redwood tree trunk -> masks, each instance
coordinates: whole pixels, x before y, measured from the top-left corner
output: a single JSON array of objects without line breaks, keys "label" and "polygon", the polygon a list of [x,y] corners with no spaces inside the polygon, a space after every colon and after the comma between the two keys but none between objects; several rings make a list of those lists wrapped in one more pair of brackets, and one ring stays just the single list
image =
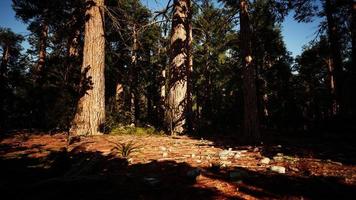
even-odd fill
[{"label": "redwood tree trunk", "polygon": [[240,41],[241,49],[242,67],[243,89],[244,111],[244,120],[243,124],[244,132],[244,139],[248,142],[257,142],[260,138],[259,126],[258,113],[257,102],[256,79],[256,70],[252,63],[251,44],[251,40],[250,36],[251,34],[249,18],[248,2],[245,0],[240,0]]},{"label": "redwood tree trunk", "polygon": [[186,121],[187,101],[187,97],[191,97],[188,93],[188,78],[187,73],[190,69],[190,60],[188,56],[189,52],[189,45],[190,41],[189,36],[189,30],[186,28],[189,26],[188,13],[190,9],[190,0],[174,0],[174,8],[173,15],[171,36],[170,43],[170,68],[168,74],[168,93],[167,98],[166,119],[166,123],[172,135],[185,133],[186,129]]},{"label": "redwood tree trunk", "polygon": [[328,37],[330,45],[331,55],[331,59],[332,73],[334,77],[335,89],[336,109],[336,113],[340,113],[340,108],[342,111],[342,104],[341,106],[342,100],[341,95],[342,85],[341,81],[342,77],[342,66],[341,49],[339,36],[338,29],[335,19],[333,15],[333,5],[331,0],[325,0],[325,12],[327,20],[328,32]]},{"label": "redwood tree trunk", "polygon": [[85,93],[79,100],[76,114],[72,122],[72,126],[69,133],[73,136],[78,135],[93,135],[100,134],[102,125],[103,125],[105,118],[105,83],[104,77],[105,55],[105,42],[103,26],[104,18],[104,14],[100,7],[104,5],[104,0],[94,0],[94,5],[92,5],[87,9],[86,14],[90,18],[85,22],[84,43],[82,71],[84,73],[87,69],[86,78],[91,78],[92,88]]},{"label": "redwood tree trunk", "polygon": [[46,52],[48,33],[48,25],[44,20],[41,25],[41,29],[39,39],[39,52],[38,56],[39,56],[37,65],[34,72],[36,76],[40,76],[39,75],[43,69],[45,64],[46,56]]}]

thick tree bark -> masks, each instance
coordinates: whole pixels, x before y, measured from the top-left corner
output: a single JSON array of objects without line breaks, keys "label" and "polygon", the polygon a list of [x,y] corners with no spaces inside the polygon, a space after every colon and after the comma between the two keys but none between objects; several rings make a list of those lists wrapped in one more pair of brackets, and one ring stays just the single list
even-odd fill
[{"label": "thick tree bark", "polygon": [[83,59],[82,72],[87,71],[86,76],[87,79],[91,79],[92,85],[92,89],[88,90],[79,100],[75,117],[74,117],[70,131],[70,135],[74,136],[79,135],[93,135],[100,134],[102,126],[105,120],[105,82],[104,77],[105,55],[105,43],[103,21],[104,23],[104,14],[101,8],[104,4],[104,0],[94,0],[92,5],[87,9],[86,14],[88,18],[85,24]]},{"label": "thick tree bark", "polygon": [[178,134],[183,134],[186,130],[186,119],[187,103],[188,91],[188,80],[187,74],[190,69],[189,64],[190,62],[188,56],[189,52],[188,48],[190,39],[189,38],[189,30],[187,30],[188,14],[190,7],[189,8],[190,3],[189,0],[174,0],[174,10],[173,15],[171,36],[170,43],[170,67],[168,75],[168,93],[167,98],[166,119],[166,123],[168,126],[168,128],[173,135]]},{"label": "thick tree bark", "polygon": [[341,50],[340,41],[337,24],[333,15],[333,5],[331,0],[325,0],[325,12],[327,20],[328,32],[328,36],[330,45],[331,55],[332,65],[331,63],[332,69],[332,73],[334,78],[335,88],[336,110],[338,114],[342,108],[342,96],[341,92],[342,88],[342,65]]},{"label": "thick tree bark", "polygon": [[46,51],[48,35],[48,24],[43,20],[41,24],[41,28],[39,38],[39,47],[38,62],[36,67],[34,73],[36,76],[39,76],[45,65],[46,55]]},{"label": "thick tree bark", "polygon": [[244,121],[243,125],[244,131],[244,139],[248,142],[257,142],[260,138],[259,126],[258,113],[257,102],[256,79],[256,70],[252,63],[251,44],[251,40],[250,36],[251,34],[249,18],[248,2],[245,0],[240,0],[240,43],[241,49],[242,67],[243,89],[244,111]]}]

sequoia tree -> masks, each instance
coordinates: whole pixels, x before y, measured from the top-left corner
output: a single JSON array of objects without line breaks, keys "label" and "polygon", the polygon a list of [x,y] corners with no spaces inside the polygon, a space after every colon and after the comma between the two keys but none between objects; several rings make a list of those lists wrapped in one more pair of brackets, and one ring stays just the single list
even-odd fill
[{"label": "sequoia tree", "polygon": [[335,5],[332,5],[334,1],[330,0],[325,0],[324,7],[324,11],[326,16],[327,24],[327,30],[331,53],[331,61],[330,65],[332,76],[334,77],[335,89],[335,104],[334,112],[335,114],[339,112],[340,107],[342,103],[341,95],[342,85],[342,58],[341,53],[340,36],[338,28],[337,22],[334,16]]},{"label": "sequoia tree", "polygon": [[256,70],[253,64],[253,60],[251,50],[251,31],[249,17],[248,1],[244,0],[240,0],[240,52],[242,60],[242,68],[243,90],[244,112],[244,120],[243,124],[244,132],[244,136],[246,141],[255,142],[259,140],[260,136],[259,127],[258,112],[257,103],[256,80]]},{"label": "sequoia tree", "polygon": [[[87,9],[85,15],[86,17],[84,37],[84,45],[83,56],[82,73],[84,77],[82,81],[82,88],[89,88],[89,90],[83,91],[82,96],[79,100],[75,116],[72,122],[72,125],[70,131],[70,135],[74,136],[77,135],[95,135],[100,133],[101,126],[103,125],[105,118],[105,82],[104,77],[105,55],[105,47],[104,28],[103,24],[104,20],[104,15],[102,7],[104,6],[104,0],[94,0],[92,1],[86,1],[87,5]],[[87,86],[88,82],[90,87]]]},{"label": "sequoia tree", "polygon": [[191,5],[190,0],[174,0],[172,26],[170,42],[170,64],[168,74],[168,93],[167,97],[166,120],[166,124],[172,134],[182,134],[186,129],[187,105],[190,105],[188,98],[190,98],[188,88],[188,75],[191,70],[190,48],[191,42],[190,19]]}]

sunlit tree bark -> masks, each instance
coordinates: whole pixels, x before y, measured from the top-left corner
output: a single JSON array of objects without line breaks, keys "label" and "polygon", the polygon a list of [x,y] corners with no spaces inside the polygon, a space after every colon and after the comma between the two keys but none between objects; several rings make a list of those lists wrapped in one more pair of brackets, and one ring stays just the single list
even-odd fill
[{"label": "sunlit tree bark", "polygon": [[72,122],[72,126],[70,130],[70,135],[95,135],[101,133],[101,127],[105,119],[105,89],[104,76],[105,54],[105,43],[103,21],[104,23],[104,14],[101,8],[104,4],[104,0],[86,1],[89,3],[89,7],[86,12],[87,20],[85,23],[84,42],[82,72],[87,71],[86,76],[87,79],[91,79],[92,88],[85,93],[80,99],[78,103],[77,110],[74,120]]},{"label": "sunlit tree bark", "polygon": [[190,96],[188,89],[188,75],[191,69],[191,57],[190,52],[191,38],[190,40],[191,34],[189,30],[189,24],[190,0],[174,0],[174,7],[170,45],[171,50],[170,55],[170,68],[168,74],[168,92],[167,96],[166,119],[166,123],[172,134],[181,134],[185,132],[186,128],[187,106],[191,100],[187,100]]},{"label": "sunlit tree bark", "polygon": [[35,75],[39,76],[45,65],[46,56],[46,52],[48,35],[48,25],[44,20],[41,24],[40,29],[39,41],[38,60],[37,66],[35,67],[34,72]]}]

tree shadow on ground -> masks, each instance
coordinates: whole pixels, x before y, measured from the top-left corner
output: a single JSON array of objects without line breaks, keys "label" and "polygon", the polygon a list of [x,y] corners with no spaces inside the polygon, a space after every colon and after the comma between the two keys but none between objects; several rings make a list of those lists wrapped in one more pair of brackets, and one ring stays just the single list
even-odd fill
[{"label": "tree shadow on ground", "polygon": [[287,175],[270,172],[258,172],[249,170],[245,168],[237,168],[226,171],[211,173],[208,168],[205,176],[215,179],[219,179],[227,182],[234,183],[240,192],[244,193],[259,199],[337,199],[351,199],[355,197],[356,193],[356,187],[344,184],[336,177],[318,176],[304,177]]},{"label": "tree shadow on ground", "polygon": [[315,158],[325,160],[329,160],[344,163],[342,164],[356,165],[356,136],[350,136],[346,137],[342,136],[338,137],[334,134],[332,137],[326,136],[313,136],[302,133],[289,134],[276,132],[267,132],[263,132],[263,143],[259,144],[252,144],[244,143],[238,135],[229,135],[223,136],[219,135],[197,136],[191,136],[198,139],[202,138],[213,142],[213,145],[225,149],[232,148],[236,150],[241,149],[252,149],[257,146],[263,155],[271,158],[278,153],[281,153],[285,155],[298,157],[301,158]]},{"label": "tree shadow on ground", "polygon": [[2,158],[0,161],[0,193],[2,197],[14,199],[213,199],[217,192],[212,188],[202,188],[194,186],[195,182],[195,177],[191,177],[187,175],[188,171],[196,169],[185,163],[178,163],[171,161],[158,162],[154,161],[146,164],[137,164],[129,165],[127,160],[113,156],[104,156],[99,152],[67,152],[64,148],[61,152],[51,152],[47,157],[37,158],[32,158],[27,155],[16,157],[18,158],[6,159]]}]

